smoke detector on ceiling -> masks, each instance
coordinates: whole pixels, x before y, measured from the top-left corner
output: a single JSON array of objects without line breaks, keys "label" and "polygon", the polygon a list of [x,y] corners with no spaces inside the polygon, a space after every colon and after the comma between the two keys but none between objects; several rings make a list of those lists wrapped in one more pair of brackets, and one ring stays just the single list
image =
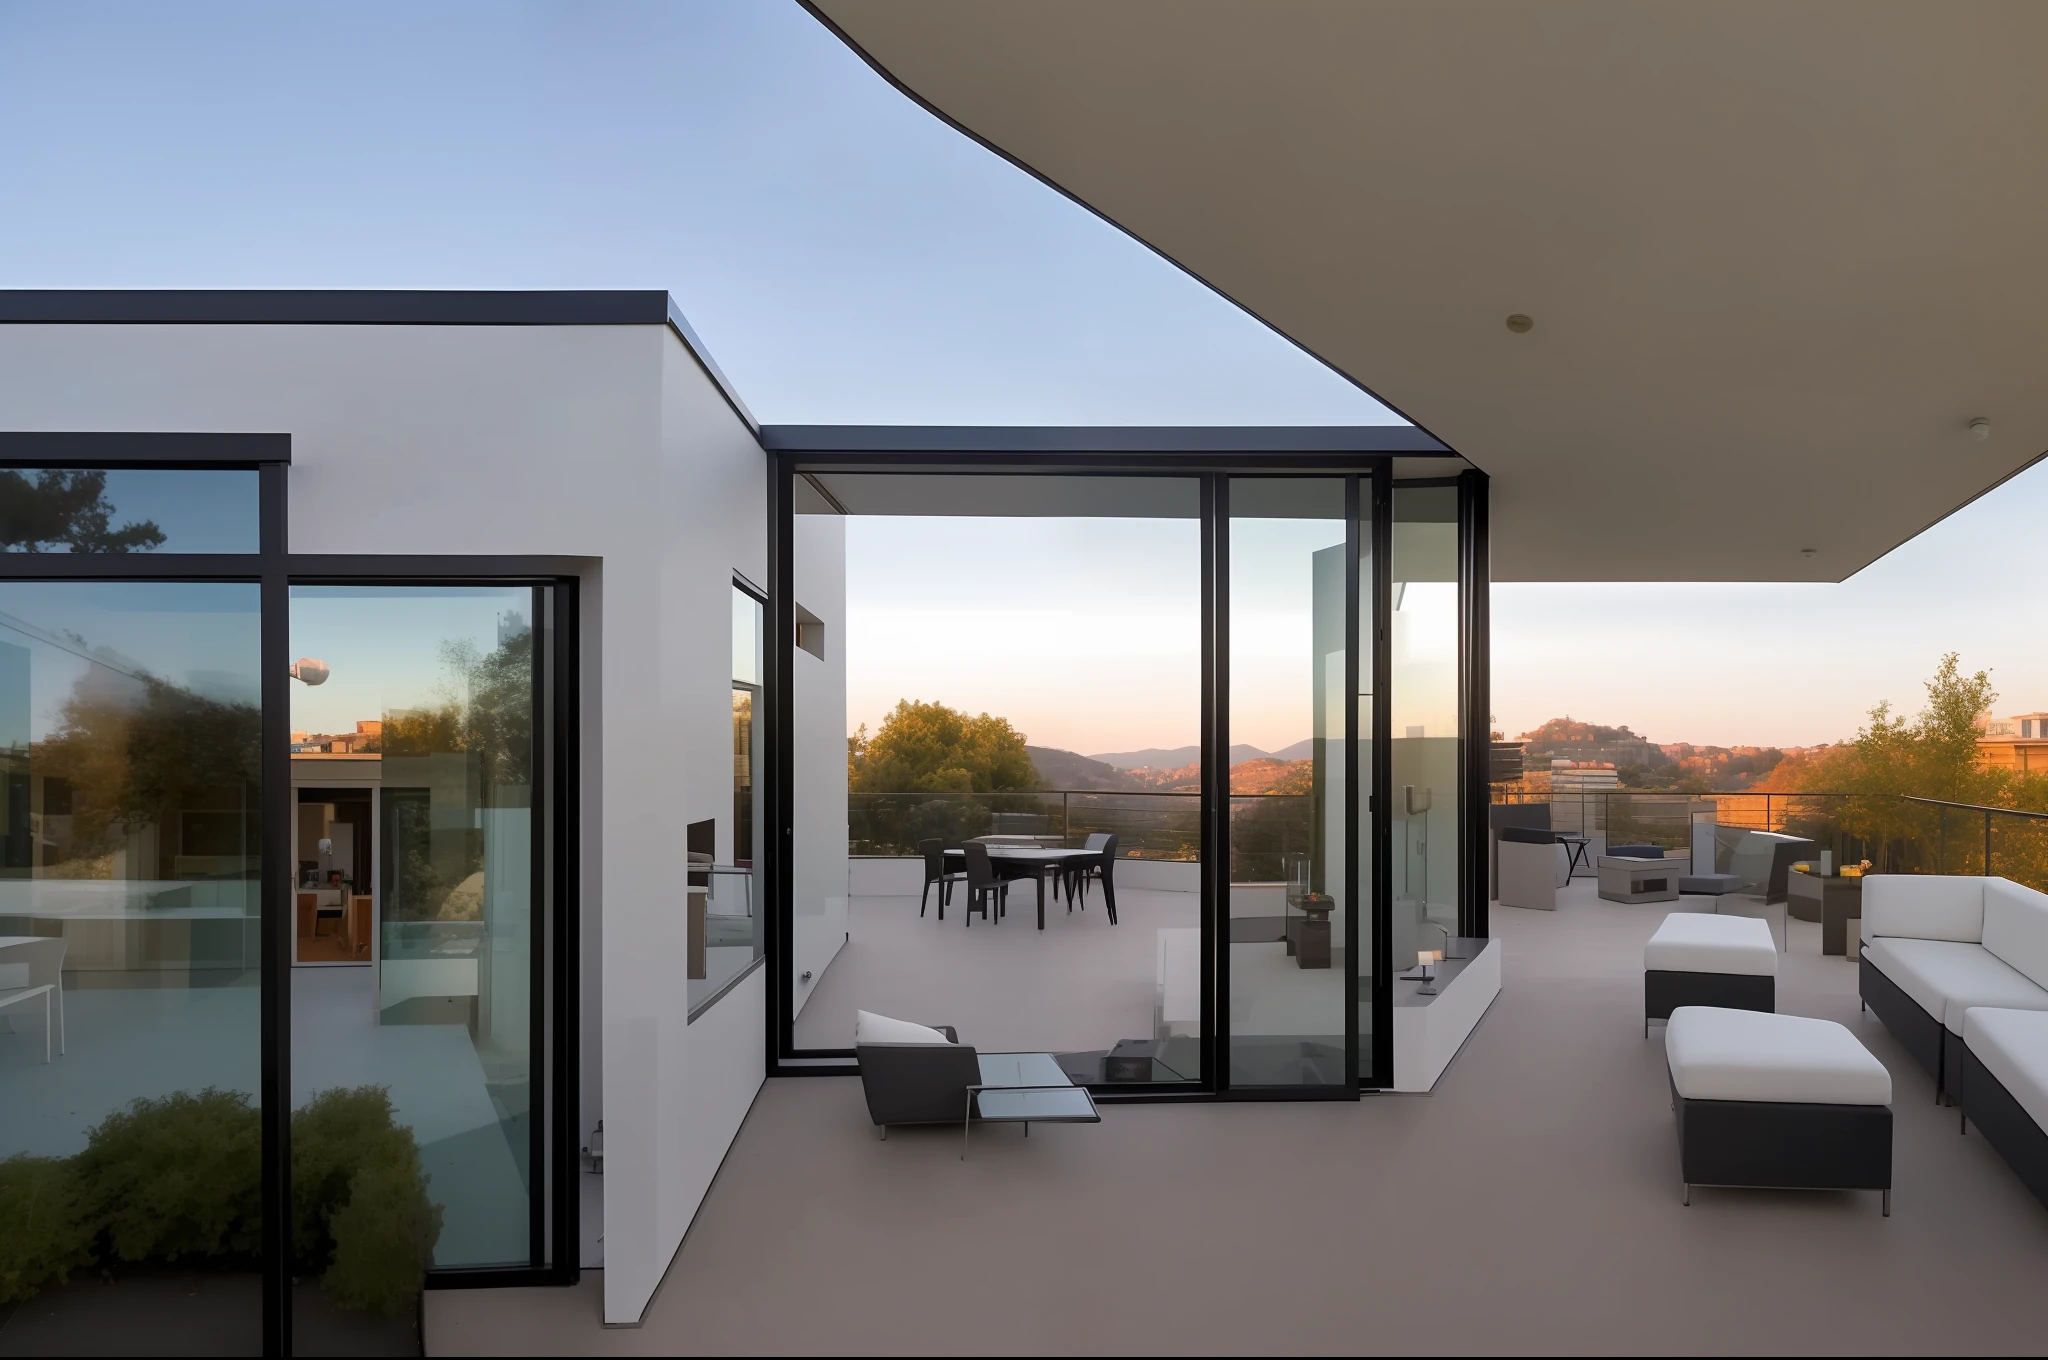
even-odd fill
[{"label": "smoke detector on ceiling", "polygon": [[1817,557],[1817,549],[1810,547],[1799,549],[1800,556],[1805,559],[1812,559]]},{"label": "smoke detector on ceiling", "polygon": [[1534,327],[1532,318],[1524,314],[1517,313],[1507,316],[1505,324],[1510,331],[1517,334],[1527,333]]},{"label": "smoke detector on ceiling", "polygon": [[1980,441],[1988,439],[1991,433],[1991,423],[1987,418],[1979,417],[1970,420],[1967,428],[1972,438]]}]

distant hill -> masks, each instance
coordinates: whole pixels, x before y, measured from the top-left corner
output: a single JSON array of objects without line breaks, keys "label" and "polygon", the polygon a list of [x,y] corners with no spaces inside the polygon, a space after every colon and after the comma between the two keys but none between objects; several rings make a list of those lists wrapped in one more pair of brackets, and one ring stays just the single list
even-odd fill
[{"label": "distant hill", "polygon": [[[1281,760],[1270,756],[1238,761],[1230,769],[1230,792],[1235,795],[1264,794],[1306,794],[1311,791],[1313,762],[1309,759]],[[1163,792],[1199,792],[1201,787],[1200,765],[1192,763],[1184,766],[1158,768],[1144,767],[1130,771],[1127,778]]]},{"label": "distant hill", "polygon": [[1128,777],[1141,786],[1164,792],[1201,792],[1201,774],[1199,764],[1192,762],[1179,767],[1140,767],[1129,772]]},{"label": "distant hill", "polygon": [[1263,794],[1308,794],[1312,787],[1312,761],[1308,759],[1285,760],[1274,758],[1240,763],[1232,768],[1230,782],[1231,792],[1236,795]]},{"label": "distant hill", "polygon": [[1025,749],[1042,783],[1050,788],[1077,790],[1128,790],[1149,787],[1111,764],[1064,750],[1027,745]]},{"label": "distant hill", "polygon": [[[1201,755],[1198,745],[1170,749],[1150,748],[1138,751],[1095,755],[1091,759],[1121,770],[1145,769],[1154,770],[1173,770],[1198,763]],[[1229,751],[1230,764],[1234,766],[1253,760],[1270,759],[1291,760],[1305,758],[1310,754],[1311,741],[1303,740],[1276,752],[1268,752],[1247,744],[1232,745]]]}]

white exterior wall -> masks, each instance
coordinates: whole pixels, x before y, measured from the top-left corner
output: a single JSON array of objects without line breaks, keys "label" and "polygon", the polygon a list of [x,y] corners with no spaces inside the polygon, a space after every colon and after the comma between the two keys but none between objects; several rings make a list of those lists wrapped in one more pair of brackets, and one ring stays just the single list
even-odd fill
[{"label": "white exterior wall", "polygon": [[846,941],[849,878],[845,640],[845,519],[836,515],[797,515],[791,544],[794,600],[824,623],[824,661],[801,648],[794,649],[793,717],[792,940],[791,1014],[798,1015]]},{"label": "white exterior wall", "polygon": [[548,554],[585,558],[581,589],[581,796],[585,1075],[579,1133],[606,1121],[606,1317],[614,1323],[637,1320],[671,1258],[764,1074],[764,978],[752,977],[688,1027],[683,982],[685,915],[676,867],[683,824],[715,816],[730,847],[730,580],[734,569],[765,583],[766,464],[756,441],[667,326],[495,327],[0,324],[0,428],[17,430],[286,432],[293,436],[289,545],[299,553]]}]

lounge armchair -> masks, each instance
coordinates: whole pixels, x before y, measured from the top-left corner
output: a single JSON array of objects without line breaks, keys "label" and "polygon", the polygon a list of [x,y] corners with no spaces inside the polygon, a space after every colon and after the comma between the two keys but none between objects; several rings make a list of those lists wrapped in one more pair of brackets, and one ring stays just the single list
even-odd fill
[{"label": "lounge armchair", "polygon": [[956,1123],[962,1119],[968,1087],[981,1081],[976,1048],[959,1044],[953,1026],[928,1027],[862,1012],[857,1012],[855,1046],[864,1093],[873,1123],[885,1133],[891,1125]]}]

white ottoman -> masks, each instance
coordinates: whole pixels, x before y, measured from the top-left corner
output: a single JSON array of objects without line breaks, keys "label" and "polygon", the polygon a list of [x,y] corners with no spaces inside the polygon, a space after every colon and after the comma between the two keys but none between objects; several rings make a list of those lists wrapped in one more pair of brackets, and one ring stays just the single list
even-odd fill
[{"label": "white ottoman", "polygon": [[1646,1038],[1651,1020],[1666,1019],[1681,1006],[1714,1006],[1766,1012],[1775,1010],[1775,977],[1779,953],[1768,924],[1757,918],[1685,912],[1669,914],[1644,948]]},{"label": "white ottoman", "polygon": [[1686,1006],[1671,1014],[1666,1037],[1668,1067],[1677,1122],[1686,1205],[1693,1186],[1877,1190],[1888,1217],[1893,1126],[1890,1073],[1845,1027],[1831,1021],[1738,1009]]}]

